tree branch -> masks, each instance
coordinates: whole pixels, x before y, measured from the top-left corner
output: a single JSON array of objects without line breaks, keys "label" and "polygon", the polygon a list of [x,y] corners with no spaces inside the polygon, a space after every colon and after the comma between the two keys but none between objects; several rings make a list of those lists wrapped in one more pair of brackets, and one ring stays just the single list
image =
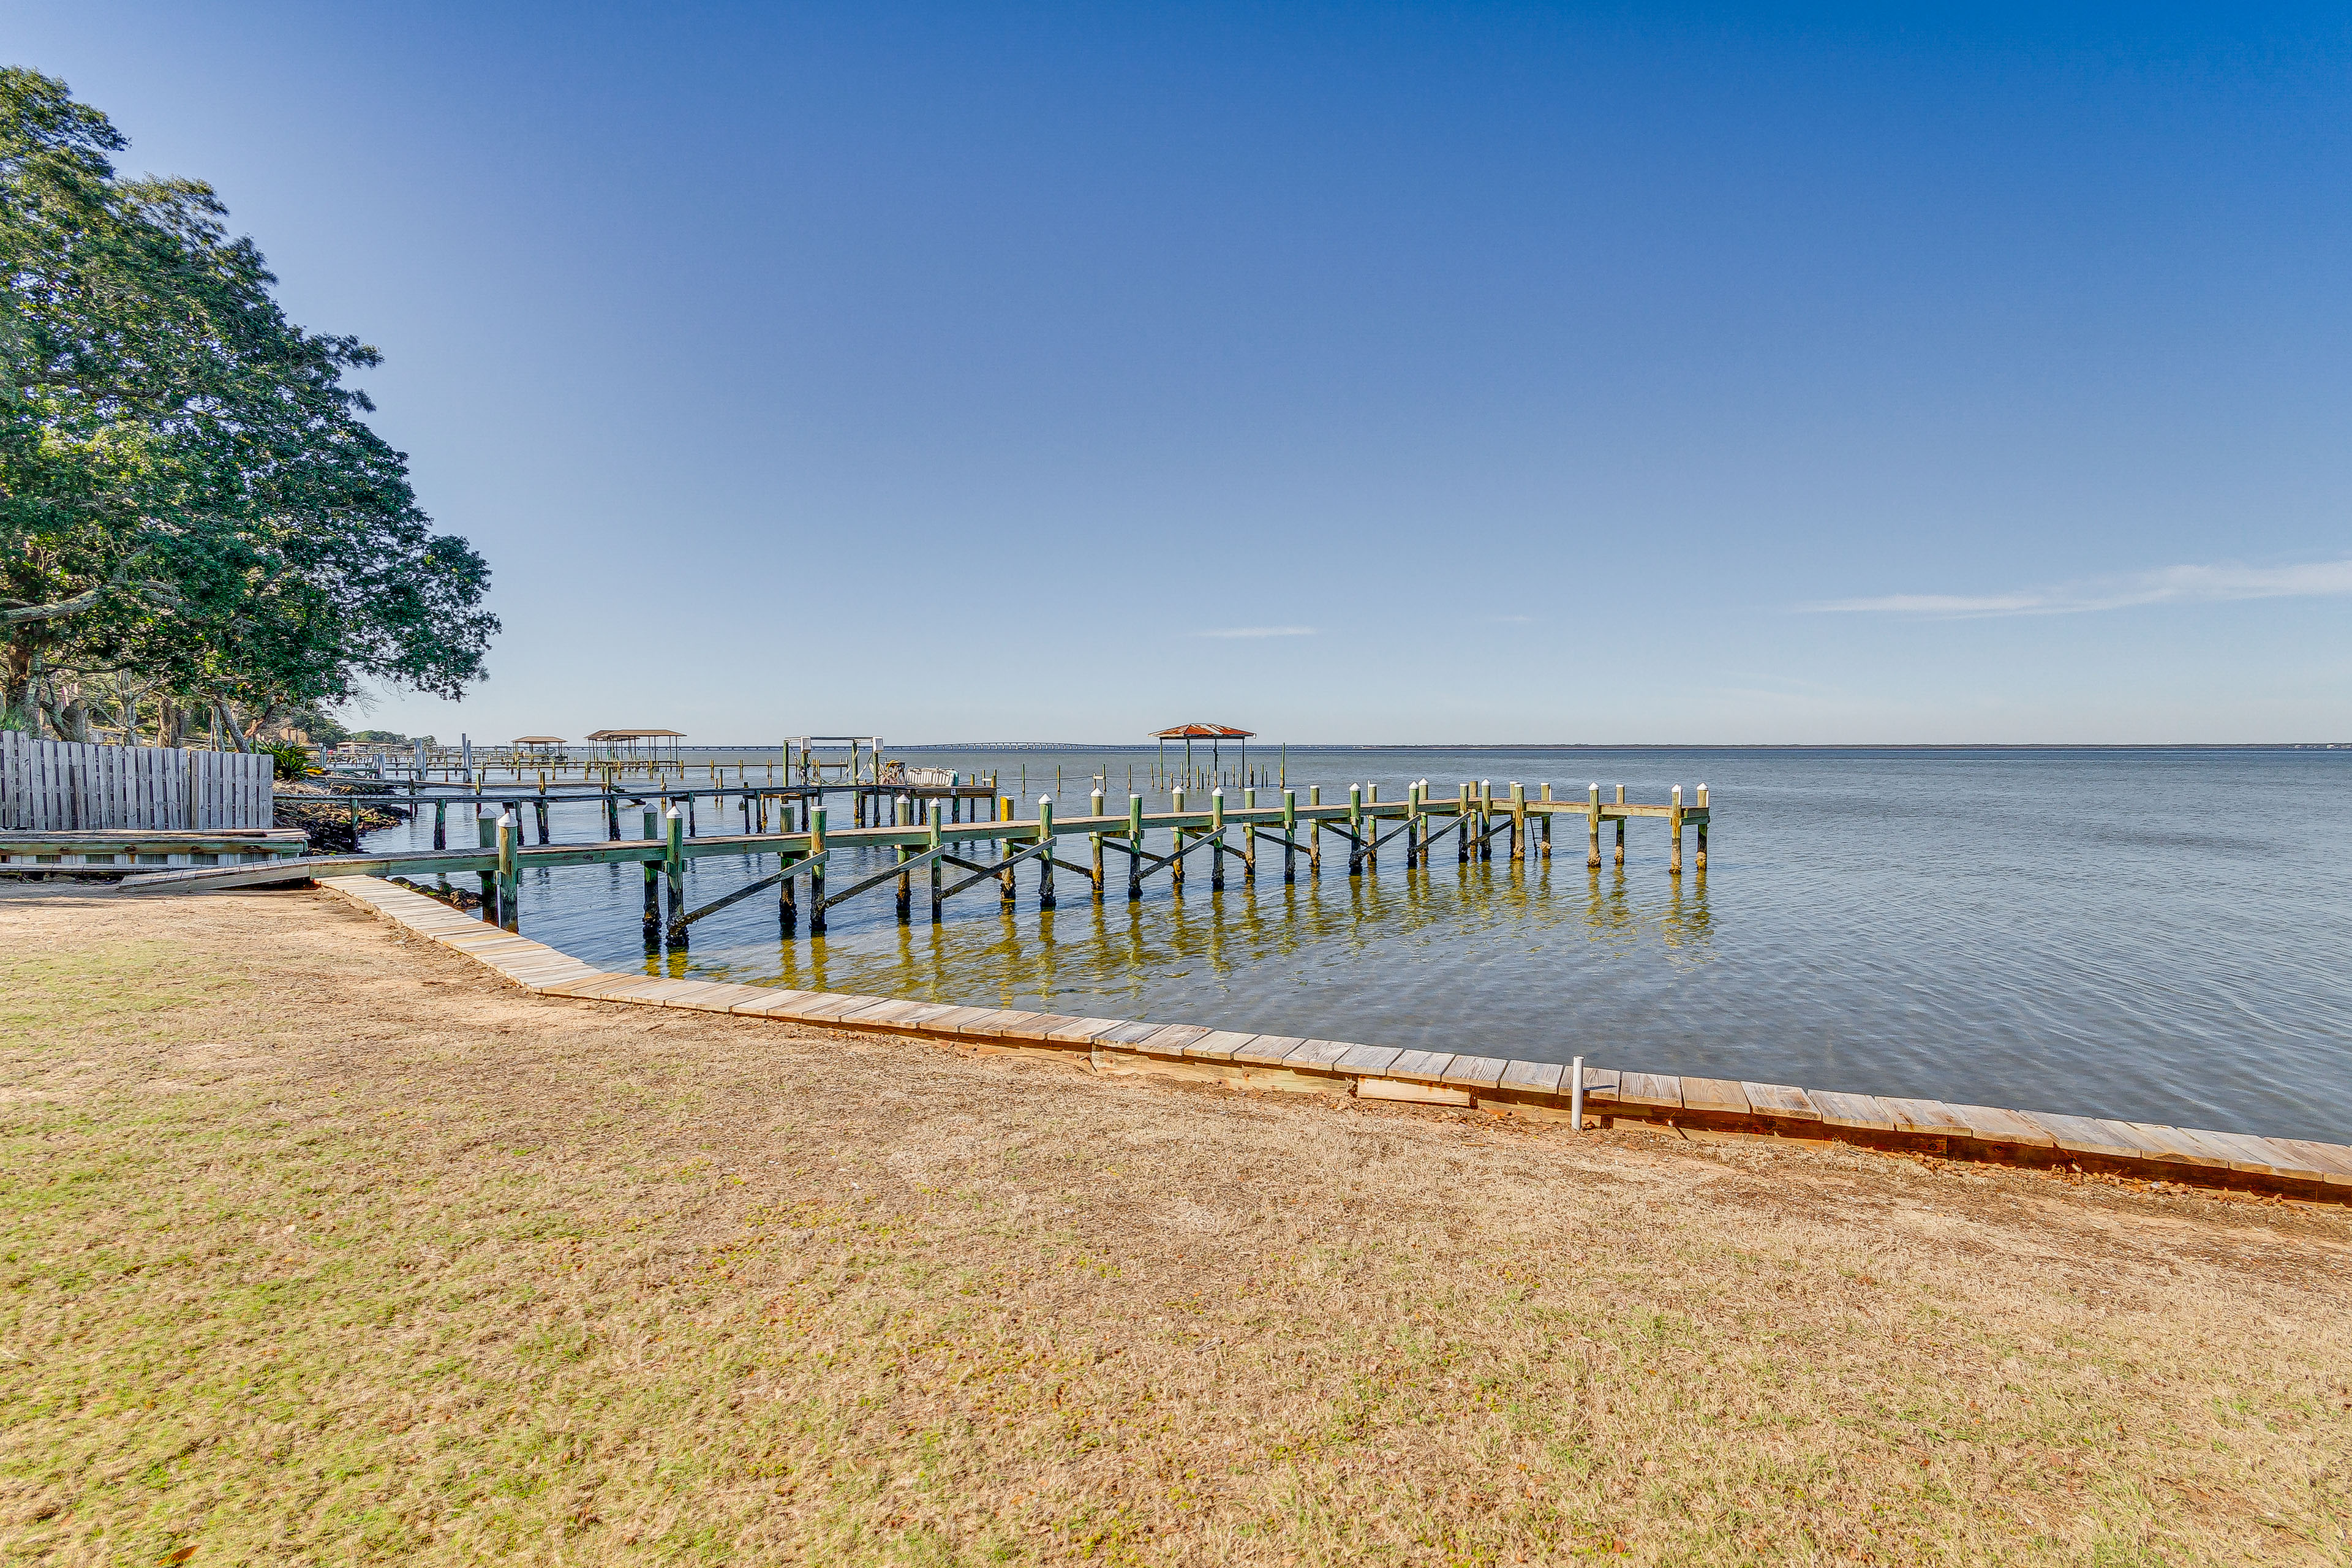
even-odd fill
[{"label": "tree branch", "polygon": [[89,590],[71,598],[43,605],[0,610],[0,624],[16,625],[51,620],[79,613],[95,605],[104,595],[108,584]]}]

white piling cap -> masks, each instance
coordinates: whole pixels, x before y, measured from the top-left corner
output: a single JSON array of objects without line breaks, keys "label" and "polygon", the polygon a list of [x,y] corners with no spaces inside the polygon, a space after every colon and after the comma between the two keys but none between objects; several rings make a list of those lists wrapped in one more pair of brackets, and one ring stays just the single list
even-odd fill
[{"label": "white piling cap", "polygon": [[674,804],[667,811],[666,816],[670,818],[677,818],[682,816],[683,813],[677,805]]}]

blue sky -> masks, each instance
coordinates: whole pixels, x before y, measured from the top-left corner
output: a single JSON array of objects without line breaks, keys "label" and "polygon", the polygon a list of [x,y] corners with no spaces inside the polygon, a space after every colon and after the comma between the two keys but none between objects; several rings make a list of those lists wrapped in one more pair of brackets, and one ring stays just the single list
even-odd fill
[{"label": "blue sky", "polygon": [[271,260],[296,320],[376,342],[388,360],[366,383],[430,512],[489,556],[505,626],[486,682],[461,705],[387,693],[369,722],[476,738],[663,723],[714,742],[855,731],[905,740],[1113,740],[1197,717],[1310,742],[2124,742],[2352,740],[2351,31],[2341,11],[1475,7],[191,5],[79,1],[9,7],[7,58],[63,77],[133,139],[125,168],[209,178]]}]

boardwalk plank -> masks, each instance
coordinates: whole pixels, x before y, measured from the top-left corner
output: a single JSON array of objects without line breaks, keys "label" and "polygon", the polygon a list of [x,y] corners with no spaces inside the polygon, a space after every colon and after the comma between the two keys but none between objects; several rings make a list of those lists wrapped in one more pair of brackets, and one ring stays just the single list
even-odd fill
[{"label": "boardwalk plank", "polygon": [[2298,1157],[2330,1184],[2352,1185],[2352,1148],[2309,1140],[2273,1138],[2267,1141],[2291,1156]]},{"label": "boardwalk plank", "polygon": [[1211,1031],[1186,1047],[1184,1053],[1187,1058],[1217,1061],[1234,1060],[1237,1053],[1259,1037],[1255,1035],[1234,1031]]},{"label": "boardwalk plank", "polygon": [[1549,1095],[1558,1093],[1567,1069],[1566,1064],[1511,1060],[1496,1083],[1498,1089],[1520,1092]]},{"label": "boardwalk plank", "polygon": [[1759,1117],[1789,1121],[1819,1121],[1822,1114],[1804,1089],[1794,1086],[1764,1084],[1744,1080],[1739,1087],[1747,1097],[1752,1112]]},{"label": "boardwalk plank", "polygon": [[1508,1059],[1470,1055],[1455,1055],[1448,1064],[1441,1080],[1445,1087],[1468,1089],[1495,1089],[1509,1065]]},{"label": "boardwalk plank", "polygon": [[1736,1080],[1684,1076],[1680,1081],[1683,1106],[1688,1110],[1745,1117],[1751,1112],[1751,1102],[1741,1084]]},{"label": "boardwalk plank", "polygon": [[1081,1019],[1069,1016],[1040,1013],[1029,1015],[1022,1021],[1006,1025],[998,1031],[998,1037],[1010,1040],[1021,1040],[1043,1043],[1048,1041],[1055,1030],[1080,1023]]},{"label": "boardwalk plank", "polygon": [[1180,1058],[1187,1054],[1187,1047],[1213,1032],[1205,1026],[1190,1025],[1171,1025],[1163,1026],[1136,1042],[1136,1049],[1150,1055]]},{"label": "boardwalk plank", "polygon": [[1038,1013],[1016,1010],[1000,1010],[981,1017],[966,1021],[956,1028],[959,1035],[981,1038],[1002,1038],[1003,1031],[1008,1028],[1024,1026],[1043,1016]]},{"label": "boardwalk plank", "polygon": [[2269,1141],[2253,1135],[2195,1129],[2195,1134],[2202,1142],[2229,1155],[2231,1168],[2247,1173],[2289,1175],[2305,1168],[2297,1157],[2273,1146]]},{"label": "boardwalk plank", "polygon": [[1621,1104],[1672,1109],[1682,1108],[1682,1080],[1676,1076],[1630,1072],[1622,1072],[1616,1100]]},{"label": "boardwalk plank", "polygon": [[732,1010],[739,1014],[748,1016],[759,1016],[773,1013],[793,1003],[809,998],[819,994],[802,990],[782,990],[771,987],[752,987],[764,993],[761,996],[740,1003]]},{"label": "boardwalk plank", "polygon": [[1956,1134],[1966,1136],[1970,1133],[1966,1121],[1944,1102],[1928,1100],[1880,1096],[1878,1100],[1892,1116],[1898,1130],[1914,1134],[1946,1136]]},{"label": "boardwalk plank", "polygon": [[961,1034],[966,1032],[968,1026],[981,1019],[994,1016],[1002,1010],[984,1006],[956,1006],[946,1013],[925,1021],[923,1026],[929,1032],[939,1034]]},{"label": "boardwalk plank", "polygon": [[1094,1017],[1076,1019],[1055,1030],[1047,1037],[1054,1043],[1076,1045],[1091,1043],[1126,1026],[1129,1020]]},{"label": "boardwalk plank", "polygon": [[1423,1051],[1402,1051],[1388,1068],[1388,1076],[1433,1082],[1442,1081],[1447,1064],[1453,1060],[1452,1053]]},{"label": "boardwalk plank", "polygon": [[2165,1124],[2131,1122],[2125,1124],[2147,1141],[2156,1144],[2168,1154],[2201,1167],[2227,1169],[2231,1162],[2224,1152],[2204,1146],[2194,1135]]},{"label": "boardwalk plank", "polygon": [[2123,1132],[2116,1125],[2094,1119],[2043,1111],[2021,1111],[2021,1116],[2052,1134],[2059,1149],[2108,1158],[2141,1159],[2152,1152],[2137,1139]]},{"label": "boardwalk plank", "polygon": [[2031,1147],[2054,1147],[2055,1142],[2052,1134],[2014,1111],[2003,1109],[1956,1103],[1948,1106],[1967,1125],[1969,1134],[1979,1141]]},{"label": "boardwalk plank", "polygon": [[1864,1131],[1891,1132],[1897,1129],[1893,1113],[1875,1097],[1836,1091],[1811,1089],[1807,1093],[1817,1108],[1825,1125]]},{"label": "boardwalk plank", "polygon": [[1254,1065],[1278,1065],[1294,1050],[1306,1042],[1304,1037],[1261,1035],[1252,1037],[1247,1043],[1234,1050],[1230,1058],[1233,1062]]}]

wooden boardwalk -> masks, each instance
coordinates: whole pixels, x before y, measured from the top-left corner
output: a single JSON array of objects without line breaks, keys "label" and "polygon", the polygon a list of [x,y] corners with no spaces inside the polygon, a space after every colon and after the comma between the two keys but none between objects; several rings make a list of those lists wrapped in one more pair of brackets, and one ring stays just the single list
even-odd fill
[{"label": "wooden boardwalk", "polygon": [[705,1011],[914,1037],[967,1048],[1045,1054],[1102,1073],[1159,1076],[1201,1083],[1462,1108],[1590,1128],[1639,1123],[1701,1137],[1744,1134],[1834,1141],[1952,1158],[2078,1170],[2193,1185],[2248,1189],[2313,1201],[2352,1204],[2352,1146],[1746,1081],[1654,1074],[1572,1062],[1533,1061],[1214,1029],[1213,1026],[1077,1016],[604,972],[549,947],[466,916],[432,899],[367,876],[325,877],[320,885],[412,932],[471,956],[515,984],[543,994]]}]

